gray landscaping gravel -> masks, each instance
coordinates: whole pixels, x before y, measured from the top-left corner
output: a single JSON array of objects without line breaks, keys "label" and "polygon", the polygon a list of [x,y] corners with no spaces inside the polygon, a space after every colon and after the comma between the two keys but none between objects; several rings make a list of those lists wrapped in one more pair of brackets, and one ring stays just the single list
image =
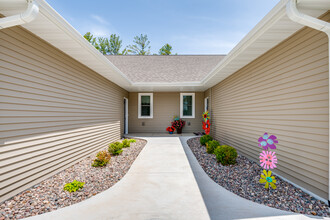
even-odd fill
[{"label": "gray landscaping gravel", "polygon": [[[36,215],[48,212],[80,202],[97,194],[109,188],[119,181],[127,172],[138,155],[146,144],[145,140],[136,139],[136,143],[132,143],[130,148],[123,148],[123,154],[116,156],[112,156],[109,164],[104,167],[92,167],[91,164],[95,158],[96,152],[90,156],[82,160],[61,172],[47,179],[10,199],[5,201],[0,204],[0,220],[9,219],[18,219]],[[74,180],[85,182],[84,188],[72,193],[63,191],[63,185]]]},{"label": "gray landscaping gravel", "polygon": [[264,188],[264,186],[259,183],[260,175],[263,170],[260,165],[252,161],[241,155],[238,155],[237,160],[237,164],[228,166],[223,166],[216,161],[215,155],[206,153],[206,149],[205,146],[200,146],[199,137],[190,139],[187,142],[190,148],[201,166],[211,179],[212,179],[217,183],[228,190],[242,197],[267,206],[293,212],[311,215],[324,216],[329,217],[328,206],[323,202],[314,198],[300,189],[285,181],[275,175],[277,182],[277,189],[273,190],[273,189],[268,190]]}]

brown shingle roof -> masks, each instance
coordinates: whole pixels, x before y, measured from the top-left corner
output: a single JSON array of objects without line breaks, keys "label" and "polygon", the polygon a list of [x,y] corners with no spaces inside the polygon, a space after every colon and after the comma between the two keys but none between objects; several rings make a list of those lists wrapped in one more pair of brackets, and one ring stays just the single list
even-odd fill
[{"label": "brown shingle roof", "polygon": [[150,55],[146,56],[136,55],[108,55],[107,58],[131,80],[134,82],[197,82],[202,80],[225,56],[223,55],[174,55],[168,56]]}]

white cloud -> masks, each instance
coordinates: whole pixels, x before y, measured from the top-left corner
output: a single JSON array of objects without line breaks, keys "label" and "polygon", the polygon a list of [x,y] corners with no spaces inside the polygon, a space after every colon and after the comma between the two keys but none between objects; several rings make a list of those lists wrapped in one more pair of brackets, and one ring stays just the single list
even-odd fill
[{"label": "white cloud", "polygon": [[106,27],[102,26],[92,25],[94,26],[90,26],[90,31],[94,36],[101,37],[108,37],[111,33],[110,29]]},{"label": "white cloud", "polygon": [[105,25],[109,25],[109,22],[100,16],[93,14],[89,16],[92,16],[90,17],[97,21],[101,24]]},{"label": "white cloud", "polygon": [[102,17],[94,14],[91,14],[90,16],[84,19],[80,20],[78,24],[77,25],[80,32],[80,33],[85,34],[86,32],[90,32],[92,33],[94,37],[109,37],[109,35],[114,33],[118,33],[114,26],[112,24]]}]

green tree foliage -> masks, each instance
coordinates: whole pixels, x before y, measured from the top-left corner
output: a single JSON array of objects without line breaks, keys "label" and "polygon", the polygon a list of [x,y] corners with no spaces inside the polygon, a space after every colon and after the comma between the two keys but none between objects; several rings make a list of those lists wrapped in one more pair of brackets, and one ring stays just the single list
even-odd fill
[{"label": "green tree foliage", "polygon": [[172,51],[171,53],[172,49],[172,46],[167,43],[167,44],[164,45],[159,51],[159,55],[171,55]]},{"label": "green tree foliage", "polygon": [[119,52],[122,46],[122,40],[120,40],[120,37],[115,34],[111,34],[108,42],[109,48],[109,54],[116,55],[123,55],[127,54],[127,50],[126,48],[121,52]]},{"label": "green tree foliage", "polygon": [[115,34],[111,34],[109,38],[101,37],[96,38],[89,32],[87,32],[84,36],[84,38],[88,41],[98,50],[103,54],[106,55],[118,55],[127,54],[127,50],[126,48],[120,52],[120,51],[122,47],[122,40],[120,40],[120,36],[118,36]]},{"label": "green tree foliage", "polygon": [[150,53],[150,49],[151,47],[149,46],[150,42],[148,39],[147,35],[142,35],[142,34],[139,36],[135,36],[133,42],[135,44],[128,46],[128,53],[130,53],[136,55],[149,55]]},{"label": "green tree foliage", "polygon": [[106,55],[109,54],[108,39],[103,37],[99,37],[98,36],[97,41],[99,47],[98,49],[102,54]]},{"label": "green tree foliage", "polygon": [[96,38],[89,32],[87,32],[84,36],[85,39],[89,42],[98,50],[99,50],[99,47],[96,41]]}]

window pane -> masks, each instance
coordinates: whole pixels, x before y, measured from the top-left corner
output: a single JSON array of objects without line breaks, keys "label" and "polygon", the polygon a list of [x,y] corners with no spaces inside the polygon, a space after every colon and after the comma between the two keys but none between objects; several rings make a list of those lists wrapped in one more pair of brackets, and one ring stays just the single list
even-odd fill
[{"label": "window pane", "polygon": [[150,96],[141,96],[141,105],[150,105]]},{"label": "window pane", "polygon": [[183,96],[183,116],[192,116],[192,108],[193,108],[192,104],[193,100],[191,99],[193,99],[191,95],[187,95],[189,96]]},{"label": "window pane", "polygon": [[150,106],[141,106],[141,116],[150,116]]},{"label": "window pane", "polygon": [[183,107],[183,115],[186,116],[192,116],[192,106],[187,106],[187,105]]},{"label": "window pane", "polygon": [[191,107],[192,103],[192,96],[183,96],[183,105],[190,105]]}]

